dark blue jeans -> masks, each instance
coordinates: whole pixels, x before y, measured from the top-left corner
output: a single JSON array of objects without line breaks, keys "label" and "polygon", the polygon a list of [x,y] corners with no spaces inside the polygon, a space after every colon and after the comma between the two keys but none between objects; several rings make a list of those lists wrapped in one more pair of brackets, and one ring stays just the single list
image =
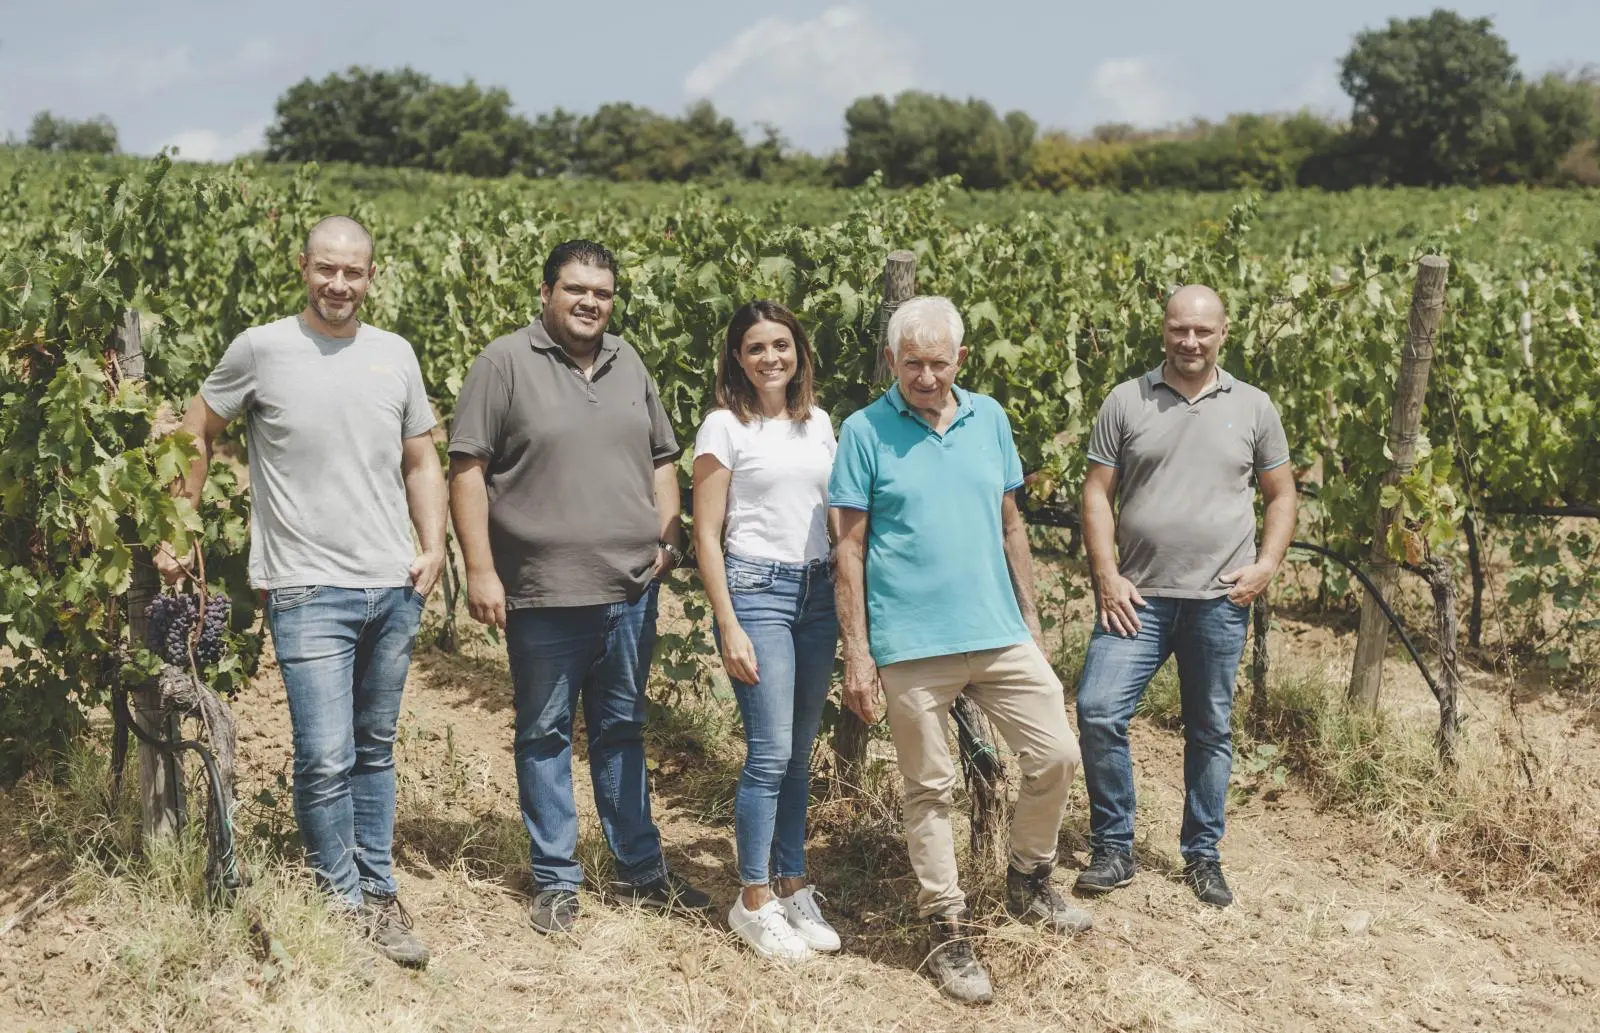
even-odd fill
[{"label": "dark blue jeans", "polygon": [[1179,849],[1186,860],[1219,858],[1218,847],[1225,831],[1225,807],[1232,760],[1231,717],[1235,680],[1246,637],[1250,611],[1223,597],[1209,600],[1151,598],[1139,612],[1141,632],[1130,639],[1096,628],[1089,645],[1076,701],[1081,746],[1090,805],[1091,840],[1095,849],[1131,852],[1134,839],[1135,792],[1127,732],[1138,702],[1157,670],[1174,654],[1177,659],[1185,740],[1184,768],[1186,795]]},{"label": "dark blue jeans", "polygon": [[577,858],[578,822],[571,777],[573,716],[581,692],[587,733],[590,774],[603,832],[615,858],[618,879],[637,885],[653,881],[665,872],[657,829],[651,816],[643,734],[646,712],[645,691],[656,632],[658,586],[654,582],[637,601],[574,607],[545,607],[514,610],[508,614],[506,638],[515,699],[515,756],[521,813],[530,837],[533,881],[539,890],[578,890],[583,878]]},{"label": "dark blue jeans", "polygon": [[745,729],[747,754],[735,796],[735,836],[740,877],[743,885],[766,885],[772,877],[797,878],[805,874],[805,841],[811,753],[830,685],[838,633],[833,586],[826,563],[786,564],[727,556],[727,578],[735,617],[755,649],[759,678],[755,685],[732,681]]},{"label": "dark blue jeans", "polygon": [[392,859],[396,789],[393,750],[403,688],[425,600],[410,588],[352,589],[313,586],[276,589],[269,592],[267,613],[277,659],[286,690],[292,726],[294,806],[309,865],[328,889],[352,907],[362,904],[362,890],[385,896],[396,893]]}]

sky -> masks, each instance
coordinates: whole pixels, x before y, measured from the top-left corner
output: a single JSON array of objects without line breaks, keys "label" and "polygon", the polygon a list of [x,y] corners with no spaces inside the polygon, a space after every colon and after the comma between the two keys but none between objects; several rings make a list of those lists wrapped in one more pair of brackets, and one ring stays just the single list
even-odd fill
[{"label": "sky", "polygon": [[[236,2],[181,0],[0,0],[0,137],[21,135],[41,108],[73,119],[105,114],[116,124],[123,150],[145,155],[173,145],[185,159],[220,160],[261,146],[278,96],[293,83],[357,65],[380,68],[412,67],[442,81],[504,86],[529,117],[558,106],[585,113],[608,101],[629,101],[672,114],[705,97],[753,134],[761,123],[775,124],[792,145],[821,153],[843,145],[843,110],[858,96],[915,89],[987,100],[999,110],[1022,109],[1043,127],[1082,132],[1109,120],[1154,127],[1233,112],[1310,110],[1346,116],[1350,107],[1337,82],[1337,63],[1359,31],[1430,11],[1436,3],[1375,0],[1306,4],[1283,0],[1211,0],[1205,3],[1009,0],[954,4],[924,0],[845,0],[759,4],[734,0],[604,0],[598,3],[383,0]],[[1452,8],[1468,17],[1489,16],[1529,76],[1600,62],[1600,0],[1502,0],[1492,4],[1462,3]]]}]

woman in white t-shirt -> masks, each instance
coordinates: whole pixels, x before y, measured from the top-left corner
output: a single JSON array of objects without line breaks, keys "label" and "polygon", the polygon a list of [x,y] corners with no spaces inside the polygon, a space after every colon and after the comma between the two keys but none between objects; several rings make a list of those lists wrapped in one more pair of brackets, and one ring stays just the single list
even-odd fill
[{"label": "woman in white t-shirt", "polygon": [[696,437],[694,467],[694,527],[699,569],[712,606],[720,649],[744,721],[747,755],[735,797],[735,838],[743,892],[729,913],[731,929],[763,956],[790,959],[840,948],[840,938],[823,917],[803,867],[810,756],[833,671],[838,629],[829,565],[828,484],[836,443],[828,415],[814,405],[814,356],[803,329],[786,307],[770,301],[755,301],[734,313],[718,365],[715,397],[720,407],[708,414]]}]

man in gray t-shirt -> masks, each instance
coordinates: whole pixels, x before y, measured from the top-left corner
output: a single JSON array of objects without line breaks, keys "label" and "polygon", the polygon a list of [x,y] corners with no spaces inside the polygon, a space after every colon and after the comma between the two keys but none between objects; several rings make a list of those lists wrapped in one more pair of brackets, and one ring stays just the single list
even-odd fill
[{"label": "man in gray t-shirt", "polygon": [[[406,340],[355,319],[375,269],[371,236],[354,220],[334,216],[312,229],[299,262],[309,301],[300,314],[246,330],[232,342],[188,409],[183,424],[201,450],[183,485],[190,502],[198,506],[215,438],[234,418],[245,417],[251,486],[250,581],[266,595],[268,622],[288,699],[293,731],[294,805],[309,864],[336,900],[359,918],[376,949],[402,965],[422,967],[429,956],[398,901],[391,854],[396,805],[393,743],[412,648],[426,598],[438,579],[444,558],[445,488],[432,431],[435,424],[415,355]],[[155,561],[170,582],[188,577],[190,562],[165,547]]]},{"label": "man in gray t-shirt", "polygon": [[531,840],[530,859],[536,894],[529,917],[539,933],[566,932],[578,916],[582,870],[576,858],[579,830],[571,773],[573,710],[583,698],[590,772],[603,831],[617,863],[612,892],[654,908],[704,910],[710,898],[668,872],[651,812],[643,739],[645,692],[656,629],[657,579],[679,560],[679,489],[674,462],[680,451],[653,380],[634,348],[606,332],[616,288],[616,265],[610,251],[588,240],[559,244],[544,265],[539,320],[490,343],[474,362],[460,393],[449,442],[451,511],[466,566],[469,611],[477,620],[504,629],[516,708],[514,749],[521,811]]},{"label": "man in gray t-shirt", "polygon": [[[1250,604],[1270,584],[1294,533],[1296,502],[1287,441],[1279,417],[1268,396],[1217,367],[1217,356],[1228,334],[1222,300],[1209,288],[1193,284],[1173,293],[1164,316],[1165,361],[1147,374],[1114,387],[1100,410],[1090,438],[1082,508],[1084,536],[1097,596],[1099,622],[1090,640],[1076,703],[1090,809],[1093,861],[1075,882],[1079,893],[1101,893],[1129,883],[1133,875],[1134,785],[1126,731],[1149,680],[1171,655],[1177,658],[1185,737],[1185,807],[1180,839],[1186,880],[1199,899],[1217,907],[1232,903],[1219,858],[1231,761],[1231,714],[1234,683],[1245,640]],[[1266,499],[1264,531],[1257,549],[1252,474]]]}]

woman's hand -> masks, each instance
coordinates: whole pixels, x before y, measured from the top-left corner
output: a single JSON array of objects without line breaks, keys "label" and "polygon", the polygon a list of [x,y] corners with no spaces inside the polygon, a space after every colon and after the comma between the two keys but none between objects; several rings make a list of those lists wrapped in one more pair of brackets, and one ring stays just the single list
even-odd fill
[{"label": "woman's hand", "polygon": [[760,681],[756,655],[752,642],[737,622],[730,622],[722,630],[722,656],[726,672],[731,679],[752,686]]}]

